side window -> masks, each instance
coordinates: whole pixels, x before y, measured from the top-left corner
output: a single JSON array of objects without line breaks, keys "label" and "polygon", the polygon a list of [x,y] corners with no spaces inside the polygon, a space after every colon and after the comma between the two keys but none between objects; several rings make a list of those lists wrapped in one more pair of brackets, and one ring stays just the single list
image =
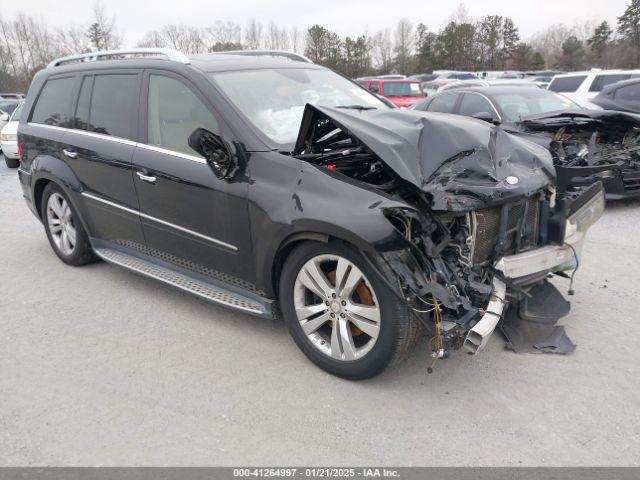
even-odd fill
[{"label": "side window", "polygon": [[149,78],[148,111],[148,144],[191,155],[200,155],[188,146],[188,139],[194,130],[203,128],[215,133],[219,133],[218,122],[200,99],[182,81],[166,76],[152,74]]},{"label": "side window", "polygon": [[468,94],[464,94],[459,109],[459,114],[468,116],[472,116],[481,113],[487,113],[495,116],[495,113],[493,107],[485,98],[480,95],[466,93]]},{"label": "side window", "polygon": [[621,81],[627,80],[631,78],[631,74],[608,74],[606,75],[597,75],[589,89],[590,92],[599,92],[606,86],[616,82]]},{"label": "side window", "polygon": [[60,78],[47,80],[39,96],[32,114],[30,122],[63,127],[68,127],[70,122],[69,113],[71,105],[71,100],[74,88],[75,77]]},{"label": "side window", "polygon": [[90,103],[87,130],[97,133],[135,140],[135,127],[137,123],[138,99],[138,74],[103,74],[94,76],[92,95]]},{"label": "side window", "polygon": [[431,99],[427,99],[416,103],[413,107],[410,107],[414,110],[421,111],[427,111],[429,105],[431,101]]},{"label": "side window", "polygon": [[640,84],[635,83],[635,84],[622,87],[617,89],[614,96],[616,99],[620,99],[632,101],[640,101]]},{"label": "side window", "polygon": [[556,92],[563,92],[567,93],[576,92],[580,86],[587,77],[586,75],[576,75],[578,76],[560,77],[555,77],[549,85],[548,90]]},{"label": "side window", "polygon": [[448,113],[452,113],[454,109],[458,96],[457,94],[443,94],[435,97],[432,101],[427,108],[427,111],[435,112]]},{"label": "side window", "polygon": [[378,94],[379,92],[379,85],[376,83],[371,83],[369,89],[372,92]]}]

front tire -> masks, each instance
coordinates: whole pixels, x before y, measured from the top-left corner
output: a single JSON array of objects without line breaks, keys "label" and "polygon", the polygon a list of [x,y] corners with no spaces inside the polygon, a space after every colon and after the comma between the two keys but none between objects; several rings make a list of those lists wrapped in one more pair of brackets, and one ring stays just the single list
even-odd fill
[{"label": "front tire", "polygon": [[343,243],[327,243],[305,242],[294,249],[287,259],[282,272],[279,290],[279,302],[289,331],[298,346],[308,358],[325,371],[340,377],[355,380],[373,377],[383,371],[388,365],[398,363],[404,359],[415,344],[421,333],[420,324],[411,314],[406,304],[392,289],[377,271],[381,270],[390,279],[395,277],[381,261],[376,269],[354,248]]},{"label": "front tire", "polygon": [[42,218],[49,243],[58,257],[67,264],[74,266],[81,266],[96,259],[77,212],[62,189],[54,183],[50,183],[45,187],[42,198],[41,209]]}]

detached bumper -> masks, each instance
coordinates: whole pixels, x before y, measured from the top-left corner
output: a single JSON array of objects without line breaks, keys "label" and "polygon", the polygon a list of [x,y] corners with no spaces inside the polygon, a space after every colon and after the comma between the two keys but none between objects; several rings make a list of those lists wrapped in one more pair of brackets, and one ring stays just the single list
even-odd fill
[{"label": "detached bumper", "polygon": [[570,270],[576,267],[583,245],[586,232],[604,213],[606,203],[604,191],[600,188],[591,194],[590,198],[584,199],[580,197],[576,200],[580,206],[568,216],[565,227],[565,237],[563,245],[549,245],[525,252],[504,257],[497,263],[496,268],[502,271],[506,277],[515,280],[543,276],[552,272]]},{"label": "detached bumper", "polygon": [[[577,208],[567,218],[565,228],[565,239],[563,245],[549,245],[515,255],[505,256],[496,263],[495,267],[516,284],[523,286],[539,282],[549,273],[573,269],[577,266],[584,241],[586,231],[602,216],[605,208],[605,194],[601,187],[594,191],[588,192],[587,198],[579,197],[576,201]],[[469,331],[463,345],[465,349],[474,354],[482,350],[504,314],[507,306],[506,297],[507,286],[494,276],[491,297],[482,317]]]}]

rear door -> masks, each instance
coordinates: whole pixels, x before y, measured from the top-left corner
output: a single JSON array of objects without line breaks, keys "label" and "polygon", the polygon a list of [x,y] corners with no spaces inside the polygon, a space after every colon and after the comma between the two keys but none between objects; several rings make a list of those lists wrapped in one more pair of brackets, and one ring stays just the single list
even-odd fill
[{"label": "rear door", "polygon": [[211,102],[187,79],[176,74],[159,70],[145,72],[143,100],[140,122],[142,126],[141,138],[134,157],[134,179],[139,200],[141,220],[147,244],[155,256],[215,276],[219,273],[241,278],[254,273],[245,271],[252,262],[239,261],[239,256],[252,255],[247,200],[248,182],[242,178],[218,179],[205,159],[189,147],[188,138],[195,129],[203,128],[220,135],[231,146],[235,140],[221,117],[216,113]]},{"label": "rear door", "polygon": [[117,71],[85,73],[81,76],[78,99],[74,109],[73,119],[64,139],[66,160],[82,183],[84,204],[89,214],[87,219],[91,236],[129,246],[131,242],[145,244],[138,213],[139,207],[132,177],[132,160],[138,134],[137,123],[142,73],[135,70],[117,70]]}]

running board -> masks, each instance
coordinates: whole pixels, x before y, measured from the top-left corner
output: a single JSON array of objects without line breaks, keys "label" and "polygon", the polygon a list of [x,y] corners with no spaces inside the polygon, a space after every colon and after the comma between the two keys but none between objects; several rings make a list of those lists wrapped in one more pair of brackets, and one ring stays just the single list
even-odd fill
[{"label": "running board", "polygon": [[264,306],[248,298],[220,287],[190,277],[167,268],[116,250],[104,248],[95,248],[95,253],[105,261],[123,267],[140,274],[160,281],[206,300],[232,309],[246,312],[254,315],[265,316],[266,312]]}]

